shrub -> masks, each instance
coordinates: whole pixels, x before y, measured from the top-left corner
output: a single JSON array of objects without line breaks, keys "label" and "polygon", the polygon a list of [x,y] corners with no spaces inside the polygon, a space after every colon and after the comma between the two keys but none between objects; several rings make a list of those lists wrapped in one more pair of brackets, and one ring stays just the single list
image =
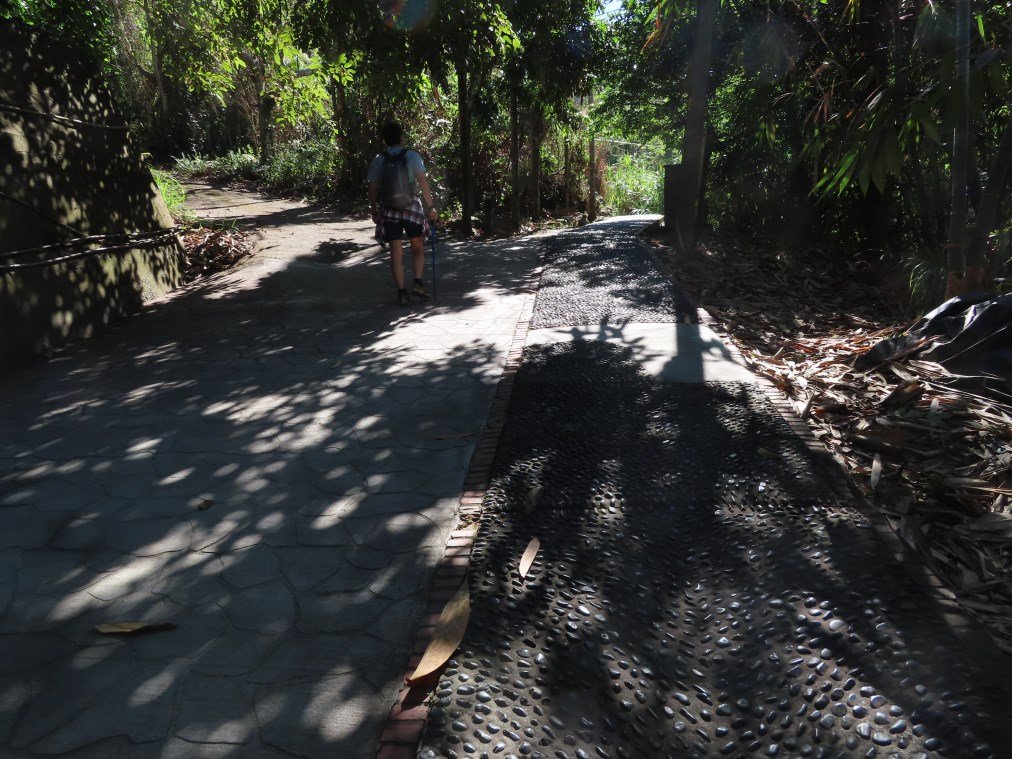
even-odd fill
[{"label": "shrub", "polygon": [[261,163],[251,149],[235,150],[218,157],[211,158],[196,154],[176,159],[174,171],[183,177],[203,177],[223,181],[250,181],[270,192],[281,194],[299,194],[315,197],[329,197],[335,193],[335,181],[341,164],[337,148],[327,139],[309,137],[278,145],[266,164]]},{"label": "shrub", "polygon": [[658,213],[662,210],[662,176],[658,159],[649,152],[637,155],[625,154],[606,167],[604,179],[604,205],[611,214]]},{"label": "shrub", "polygon": [[268,163],[260,166],[260,182],[269,191],[284,194],[295,193],[318,197],[327,197],[333,195],[340,162],[337,149],[329,140],[314,138],[296,140],[278,146]]},{"label": "shrub", "polygon": [[221,156],[212,158],[196,154],[189,156],[184,156],[177,159],[174,166],[174,173],[184,177],[203,177],[227,181],[244,180],[255,181],[259,180],[260,165],[256,156],[250,148],[229,151]]}]

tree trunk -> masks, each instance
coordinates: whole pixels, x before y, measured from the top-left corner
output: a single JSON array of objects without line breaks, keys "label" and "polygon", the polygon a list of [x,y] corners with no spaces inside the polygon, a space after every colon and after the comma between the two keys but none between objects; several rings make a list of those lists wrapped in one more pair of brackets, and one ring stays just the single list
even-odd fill
[{"label": "tree trunk", "polygon": [[[714,151],[714,144],[716,140],[716,132],[712,125],[707,124],[707,136],[704,151],[704,157],[701,164],[700,187],[706,187],[710,173],[711,158]],[[709,212],[709,207],[705,192],[700,192],[699,196],[698,207],[695,224],[695,229],[700,230],[707,227]]]},{"label": "tree trunk", "polygon": [[567,133],[563,139],[563,182],[564,186],[563,193],[563,205],[567,213],[570,209],[571,203],[570,160],[569,138]]},{"label": "tree trunk", "polygon": [[944,240],[947,233],[947,225],[946,210],[949,200],[950,187],[946,186],[943,162],[943,151],[941,147],[930,144],[926,145],[930,153],[931,169],[929,183],[930,189],[936,240]]},{"label": "tree trunk", "polygon": [[168,98],[164,78],[162,49],[158,41],[159,34],[158,25],[150,6],[149,0],[143,0],[143,7],[150,44],[150,50],[152,58],[152,69],[156,90],[156,116],[157,130],[164,142],[168,136]]},{"label": "tree trunk", "polygon": [[274,98],[264,92],[259,97],[259,105],[258,114],[259,126],[260,160],[261,164],[266,164],[272,156],[273,140],[272,120],[275,103]]},{"label": "tree trunk", "polygon": [[462,54],[458,57],[456,65],[458,82],[458,103],[460,127],[460,187],[462,212],[461,231],[466,235],[473,235],[472,220],[472,201],[471,190],[472,176],[471,153],[471,123],[470,102],[468,90],[468,73],[466,56]]},{"label": "tree trunk", "polygon": [[338,152],[341,162],[339,169],[339,182],[342,188],[350,186],[351,145],[349,139],[349,132],[346,120],[347,109],[345,87],[340,80],[332,79],[330,83],[330,91],[332,106],[334,131],[336,135]]},{"label": "tree trunk", "polygon": [[531,153],[530,157],[531,169],[531,180],[530,191],[532,215],[535,220],[541,219],[541,204],[540,185],[541,179],[542,135],[543,118],[538,114],[534,114],[531,119]]},{"label": "tree trunk", "polygon": [[[592,125],[590,129],[588,152],[588,187],[586,209],[586,213],[588,222],[593,222],[597,217],[597,167],[595,134]],[[589,101],[592,107],[593,101],[593,92],[589,96]]]},{"label": "tree trunk", "polygon": [[964,282],[966,292],[982,289],[984,285],[983,277],[987,256],[987,241],[995,226],[1001,200],[1007,185],[1012,159],[1012,115],[1006,123],[997,152],[993,160],[988,176],[987,184],[983,191],[976,215],[975,226],[966,253]]},{"label": "tree trunk", "polygon": [[969,73],[970,31],[970,10],[971,0],[956,0],[956,73],[953,85],[958,117],[954,132],[952,164],[951,211],[946,250],[948,275],[946,299],[953,297],[961,292],[965,263],[964,246],[968,208],[968,180],[970,137]]},{"label": "tree trunk", "polygon": [[332,105],[334,128],[342,156],[346,159],[350,156],[349,141],[349,130],[346,117],[347,111],[346,94],[344,85],[340,80],[332,79],[330,85],[330,90]]},{"label": "tree trunk", "polygon": [[511,87],[510,100],[510,124],[511,132],[510,155],[512,184],[511,201],[512,222],[514,229],[519,229],[520,225],[520,169],[519,146],[519,122],[516,83]]},{"label": "tree trunk", "polygon": [[682,156],[684,194],[676,215],[674,231],[677,243],[682,250],[687,250],[694,245],[700,196],[703,189],[702,181],[707,135],[706,128],[710,73],[718,0],[699,0],[696,24],[695,44],[689,69],[689,93]]}]

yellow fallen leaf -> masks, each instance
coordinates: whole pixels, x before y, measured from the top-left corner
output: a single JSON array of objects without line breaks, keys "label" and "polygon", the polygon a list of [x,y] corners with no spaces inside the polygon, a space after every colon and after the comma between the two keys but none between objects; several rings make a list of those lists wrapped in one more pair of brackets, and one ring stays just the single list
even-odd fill
[{"label": "yellow fallen leaf", "polygon": [[532,565],[540,547],[540,542],[538,537],[532,538],[520,560],[519,568],[519,572],[521,579],[525,578]]},{"label": "yellow fallen leaf", "polygon": [[104,624],[96,625],[95,630],[101,634],[118,635],[134,634],[144,632],[164,631],[176,629],[177,625],[171,622],[161,622],[157,623],[141,622],[115,622]]},{"label": "yellow fallen leaf", "polygon": [[470,611],[468,582],[466,576],[457,592],[444,608],[438,620],[431,640],[413,674],[407,678],[407,684],[412,685],[436,672],[453,654],[463,639],[468,624]]}]

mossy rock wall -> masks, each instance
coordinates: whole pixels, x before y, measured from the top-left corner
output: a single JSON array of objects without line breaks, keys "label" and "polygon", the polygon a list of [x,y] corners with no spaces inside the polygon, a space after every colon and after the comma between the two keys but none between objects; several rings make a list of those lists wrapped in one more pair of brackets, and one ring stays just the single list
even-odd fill
[{"label": "mossy rock wall", "polygon": [[[12,258],[3,253],[66,241],[81,235],[145,233],[168,229],[174,224],[147,170],[133,146],[109,92],[75,52],[11,26],[0,28],[0,265],[62,256],[81,247]],[[177,238],[170,236],[157,244],[112,253],[92,255],[60,264],[0,273],[0,371],[28,363],[73,341],[90,336],[181,284],[184,255]]]}]

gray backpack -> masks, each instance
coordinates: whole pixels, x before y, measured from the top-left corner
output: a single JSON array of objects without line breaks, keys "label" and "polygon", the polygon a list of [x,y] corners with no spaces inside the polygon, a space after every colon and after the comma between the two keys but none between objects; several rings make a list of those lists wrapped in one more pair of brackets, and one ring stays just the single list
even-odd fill
[{"label": "gray backpack", "polygon": [[404,149],[395,155],[388,151],[384,151],[381,177],[381,190],[383,207],[403,210],[411,207],[415,197],[415,188],[414,183],[411,179],[407,159],[408,150]]}]

